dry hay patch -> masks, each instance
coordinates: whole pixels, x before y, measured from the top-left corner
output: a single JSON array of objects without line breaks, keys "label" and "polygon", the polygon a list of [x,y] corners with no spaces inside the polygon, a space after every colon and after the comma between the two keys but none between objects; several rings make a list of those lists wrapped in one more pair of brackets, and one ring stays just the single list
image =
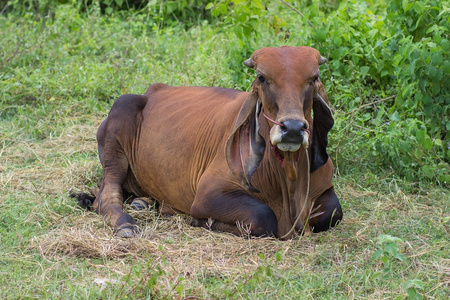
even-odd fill
[{"label": "dry hay patch", "polygon": [[3,162],[0,168],[0,186],[11,193],[18,192],[23,194],[27,192],[53,196],[62,194],[72,187],[85,185],[94,176],[93,172],[100,164],[97,159],[95,135],[96,127],[91,125],[75,125],[64,129],[62,133],[57,136],[49,136],[42,141],[16,140],[4,144],[0,154]]},{"label": "dry hay patch", "polygon": [[119,261],[131,259],[137,263],[151,260],[159,264],[163,261],[167,261],[168,265],[163,267],[168,273],[189,275],[196,274],[218,274],[225,276],[245,272],[251,272],[262,264],[261,254],[267,263],[275,263],[275,252],[280,251],[283,257],[287,256],[295,259],[284,259],[276,263],[279,269],[285,270],[304,263],[298,257],[305,258],[304,270],[310,268],[306,262],[311,260],[315,252],[315,243],[313,239],[303,238],[286,241],[270,238],[261,239],[237,237],[231,234],[216,232],[190,226],[188,216],[180,215],[169,217],[163,217],[155,211],[131,213],[142,229],[136,238],[125,239],[114,237],[111,229],[103,222],[101,217],[93,213],[87,212],[78,216],[73,216],[71,220],[44,235],[34,238],[30,247],[38,249],[41,256],[47,259],[82,258],[106,258]]}]

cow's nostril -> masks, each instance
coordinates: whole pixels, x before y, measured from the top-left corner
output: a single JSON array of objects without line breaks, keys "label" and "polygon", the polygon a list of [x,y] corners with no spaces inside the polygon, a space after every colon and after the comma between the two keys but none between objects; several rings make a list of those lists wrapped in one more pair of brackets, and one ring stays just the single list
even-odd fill
[{"label": "cow's nostril", "polygon": [[287,120],[281,123],[283,125],[283,129],[287,131],[300,131],[306,129],[306,125],[304,122],[296,120]]},{"label": "cow's nostril", "polygon": [[302,131],[306,129],[306,125],[304,122],[297,120],[287,120],[283,122],[281,128],[282,136],[283,141],[297,142],[301,142],[303,134]]}]

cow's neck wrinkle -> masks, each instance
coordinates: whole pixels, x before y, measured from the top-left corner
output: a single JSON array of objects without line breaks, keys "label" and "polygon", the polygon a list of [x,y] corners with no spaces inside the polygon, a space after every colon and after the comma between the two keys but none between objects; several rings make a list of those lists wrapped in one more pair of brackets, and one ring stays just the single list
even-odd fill
[{"label": "cow's neck wrinkle", "polygon": [[[306,198],[307,182],[307,177],[309,170],[307,166],[305,150],[310,152],[309,148],[300,148],[300,155],[296,152],[292,153],[289,158],[285,153],[284,166],[283,167],[271,148],[269,135],[270,127],[266,120],[260,116],[261,127],[259,132],[266,141],[266,149],[262,160],[259,167],[251,179],[254,186],[262,192],[253,195],[258,198],[271,207],[277,217],[278,223],[278,236],[283,236],[290,230],[294,223],[303,206],[306,205],[301,217],[296,227],[298,230],[302,230],[303,224],[307,221],[309,210],[311,205]],[[304,232],[308,232],[309,226],[306,227]],[[290,165],[286,170],[286,164]],[[311,120],[308,121],[312,124]]]},{"label": "cow's neck wrinkle", "polygon": [[266,147],[266,151],[263,159],[257,171],[252,178],[252,182],[261,192],[254,195],[270,206],[276,215],[278,220],[278,235],[282,236],[290,230],[294,223],[303,206],[306,205],[299,222],[296,226],[298,230],[302,230],[304,222],[306,222],[309,210],[309,206],[306,199],[307,181],[307,167],[305,149],[301,149],[300,157],[296,152],[292,154],[295,158],[292,167],[295,171],[295,181],[289,180],[286,170],[286,165],[282,166],[272,151],[271,147]]}]

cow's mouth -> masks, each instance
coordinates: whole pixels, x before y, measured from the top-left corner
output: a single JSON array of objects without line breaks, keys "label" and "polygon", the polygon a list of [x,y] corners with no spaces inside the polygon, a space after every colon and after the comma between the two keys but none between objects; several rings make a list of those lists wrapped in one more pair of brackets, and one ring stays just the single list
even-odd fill
[{"label": "cow's mouth", "polygon": [[301,143],[285,142],[280,142],[275,145],[279,150],[280,150],[284,152],[294,152],[298,150],[299,150],[302,145]]},{"label": "cow's mouth", "polygon": [[295,152],[299,150],[302,146],[306,148],[309,146],[309,134],[308,132],[304,132],[302,136],[303,140],[300,142],[294,141],[290,141],[276,140],[273,142],[271,141],[272,145],[282,152]]}]

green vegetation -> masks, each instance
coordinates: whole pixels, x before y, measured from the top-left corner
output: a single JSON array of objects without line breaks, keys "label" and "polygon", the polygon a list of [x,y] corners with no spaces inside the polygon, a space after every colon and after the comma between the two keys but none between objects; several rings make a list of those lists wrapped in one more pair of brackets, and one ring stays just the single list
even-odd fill
[{"label": "green vegetation", "polygon": [[[382,169],[392,170],[394,174],[412,181],[427,181],[446,185],[450,180],[449,162],[450,158],[450,141],[447,133],[450,128],[450,82],[448,78],[450,72],[449,1],[385,1],[341,1],[334,5],[322,6],[306,1],[296,9],[302,11],[303,17],[280,3],[286,1],[278,1],[266,10],[261,1],[237,1],[223,0],[208,6],[215,15],[225,14],[223,22],[240,40],[246,40],[245,48],[259,47],[268,35],[272,39],[271,43],[312,45],[330,60],[321,77],[332,95],[342,129],[350,122],[349,129],[336,134],[346,150],[336,149],[342,161],[354,166],[356,160],[363,165],[377,173]],[[355,171],[346,164],[344,169]],[[227,13],[230,6],[234,12]]]},{"label": "green vegetation", "polygon": [[[425,298],[446,299],[450,293],[450,216],[448,184],[450,180],[449,55],[450,2],[430,0],[416,1],[333,1],[325,3],[284,1],[224,1],[128,1],[107,0],[87,1],[0,1],[0,287],[0,299],[53,298],[193,298],[235,298],[350,299],[357,298],[420,299]],[[98,215],[81,210],[67,194],[72,190],[87,190],[96,186],[101,172],[96,150],[95,133],[115,99],[123,93],[143,93],[150,83],[161,82],[173,85],[221,86],[248,90],[255,74],[241,63],[257,48],[283,45],[311,45],[329,59],[321,74],[334,108],[336,122],[330,138],[330,154],[336,166],[335,186],[343,204],[344,220],[335,230],[285,242],[272,239],[245,239],[190,227],[187,216],[166,218],[155,213],[131,212],[144,230],[138,239],[118,240]]]}]

